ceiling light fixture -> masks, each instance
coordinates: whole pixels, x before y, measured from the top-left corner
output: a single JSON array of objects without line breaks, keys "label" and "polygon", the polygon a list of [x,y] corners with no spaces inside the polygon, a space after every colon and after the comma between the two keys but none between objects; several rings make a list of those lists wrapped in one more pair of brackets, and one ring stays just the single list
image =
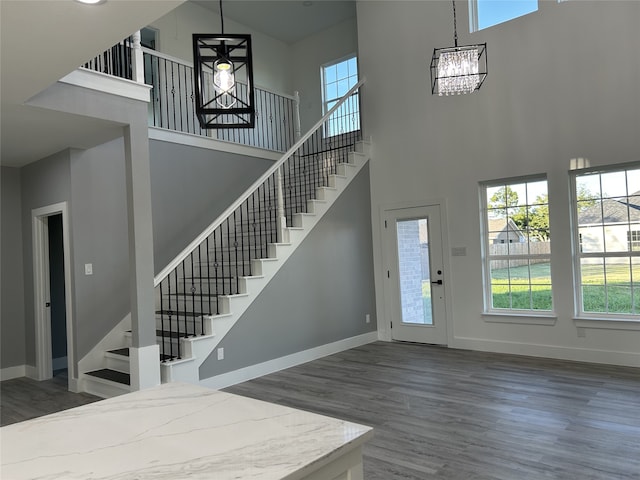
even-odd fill
[{"label": "ceiling light fixture", "polygon": [[255,103],[251,43],[251,36],[243,34],[225,34],[222,10],[222,0],[220,2],[221,34],[193,34],[194,72],[194,87],[196,99],[196,113],[202,129],[229,128],[253,128],[255,124]]},{"label": "ceiling light fixture", "polygon": [[432,93],[442,96],[466,94],[480,89],[487,75],[487,58],[486,43],[462,46],[458,46],[455,0],[453,2],[454,46],[434,49],[430,67],[431,71],[431,81]]},{"label": "ceiling light fixture", "polygon": [[76,2],[89,5],[94,5],[101,4],[106,2],[106,0],[75,0]]}]

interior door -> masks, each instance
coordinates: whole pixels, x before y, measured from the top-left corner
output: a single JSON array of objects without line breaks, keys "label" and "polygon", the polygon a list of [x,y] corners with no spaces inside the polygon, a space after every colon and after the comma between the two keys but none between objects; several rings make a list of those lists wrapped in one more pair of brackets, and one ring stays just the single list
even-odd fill
[{"label": "interior door", "polygon": [[386,210],[384,214],[385,238],[385,262],[387,270],[386,301],[387,314],[391,321],[392,338],[396,340],[445,345],[447,341],[446,318],[446,282],[444,277],[443,242],[440,205],[430,205],[418,207]]}]

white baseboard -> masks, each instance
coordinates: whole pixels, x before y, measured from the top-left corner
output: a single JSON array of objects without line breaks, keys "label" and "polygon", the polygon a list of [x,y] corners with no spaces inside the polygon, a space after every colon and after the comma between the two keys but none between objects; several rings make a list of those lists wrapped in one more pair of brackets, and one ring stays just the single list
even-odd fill
[{"label": "white baseboard", "polygon": [[448,347],[470,350],[549,358],[584,362],[636,367],[640,367],[640,353],[588,349],[536,344],[499,341],[465,337],[455,337],[453,344]]},{"label": "white baseboard", "polygon": [[208,388],[217,389],[221,389],[259,377],[314,360],[346,350],[371,343],[378,340],[378,332],[374,331],[313,348],[268,361],[205,379],[200,380],[200,385]]},{"label": "white baseboard", "polygon": [[38,372],[37,367],[29,365],[24,366],[26,367],[25,376],[32,379],[38,380]]},{"label": "white baseboard", "polygon": [[27,365],[19,365],[17,366],[8,367],[0,369],[0,381],[3,381],[12,379],[26,376],[26,371]]}]

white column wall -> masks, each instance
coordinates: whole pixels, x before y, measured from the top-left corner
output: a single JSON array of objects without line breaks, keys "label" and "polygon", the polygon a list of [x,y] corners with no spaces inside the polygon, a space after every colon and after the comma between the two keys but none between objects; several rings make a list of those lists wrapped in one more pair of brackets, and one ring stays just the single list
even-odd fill
[{"label": "white column wall", "polygon": [[[443,198],[447,201],[449,247],[466,247],[466,256],[449,258],[449,346],[640,366],[640,331],[587,329],[583,338],[574,323],[568,175],[570,158],[587,157],[596,167],[640,160],[640,60],[637,27],[640,22],[640,2],[541,2],[541,11],[474,34],[468,33],[465,3],[458,2],[458,32],[461,44],[488,42],[489,76],[481,90],[471,95],[452,97],[431,96],[429,66],[433,48],[453,45],[451,4],[447,2],[358,1],[358,42],[361,74],[368,78],[363,92],[364,134],[372,136],[376,151],[371,161],[372,209],[377,308],[382,317],[384,284],[379,213],[383,205]],[[488,322],[482,315],[483,302],[478,181],[542,173],[548,174],[551,206],[552,268],[556,319],[555,326]],[[380,318],[381,337],[389,338],[388,319]]]}]

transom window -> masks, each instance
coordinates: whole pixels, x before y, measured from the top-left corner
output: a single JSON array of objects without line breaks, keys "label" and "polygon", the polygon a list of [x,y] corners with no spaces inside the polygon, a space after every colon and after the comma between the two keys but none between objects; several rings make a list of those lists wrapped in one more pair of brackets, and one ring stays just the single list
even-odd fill
[{"label": "transom window", "polygon": [[[358,76],[357,57],[354,56],[335,63],[329,64],[322,67],[323,101],[323,114],[325,114],[354,86],[358,83]],[[326,135],[331,136],[348,133],[354,131],[360,130],[359,98],[357,92],[331,115],[328,123]]]},{"label": "transom window", "polygon": [[552,288],[550,270],[550,248],[549,207],[546,176],[485,183],[481,185],[484,230],[483,241],[485,285],[485,311],[552,311]]},{"label": "transom window", "polygon": [[470,0],[469,4],[470,8],[470,29],[472,33],[498,24],[503,23],[538,10],[538,0]]},{"label": "transom window", "polygon": [[577,243],[575,271],[578,301],[578,315],[584,314],[589,315],[598,314],[622,316],[640,314],[640,164],[633,167],[603,170],[591,169],[574,173],[572,177],[574,225],[574,238]]}]

